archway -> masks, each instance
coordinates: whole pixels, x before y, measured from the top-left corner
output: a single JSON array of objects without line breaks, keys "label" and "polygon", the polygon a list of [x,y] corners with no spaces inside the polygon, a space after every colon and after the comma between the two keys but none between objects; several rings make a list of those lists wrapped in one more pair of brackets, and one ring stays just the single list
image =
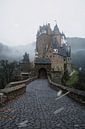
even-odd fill
[{"label": "archway", "polygon": [[47,78],[47,72],[45,68],[40,68],[38,72],[38,78],[44,78],[42,79]]}]

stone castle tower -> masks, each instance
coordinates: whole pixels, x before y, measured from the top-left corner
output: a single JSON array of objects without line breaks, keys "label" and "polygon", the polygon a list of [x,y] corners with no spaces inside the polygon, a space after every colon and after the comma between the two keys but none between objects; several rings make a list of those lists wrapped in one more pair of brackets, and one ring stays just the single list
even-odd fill
[{"label": "stone castle tower", "polygon": [[[48,25],[46,25],[40,26],[36,36],[36,47],[35,60],[34,64],[35,62],[35,67],[40,68],[39,66],[44,67],[44,66],[48,69],[47,65],[48,67],[50,64],[50,68],[49,66],[51,72],[61,72],[62,75],[65,71],[66,70],[68,70],[69,74],[71,71],[71,48],[69,44],[67,42],[65,34],[60,32],[58,27],[57,24],[55,25],[53,31],[51,28],[49,23]],[[40,65],[44,64],[43,65],[43,66]]]}]

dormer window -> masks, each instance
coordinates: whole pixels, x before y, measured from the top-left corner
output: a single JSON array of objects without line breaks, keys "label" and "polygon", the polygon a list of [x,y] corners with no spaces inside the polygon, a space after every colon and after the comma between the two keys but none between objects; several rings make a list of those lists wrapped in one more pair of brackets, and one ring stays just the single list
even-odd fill
[{"label": "dormer window", "polygon": [[58,53],[58,49],[53,49],[53,53]]}]

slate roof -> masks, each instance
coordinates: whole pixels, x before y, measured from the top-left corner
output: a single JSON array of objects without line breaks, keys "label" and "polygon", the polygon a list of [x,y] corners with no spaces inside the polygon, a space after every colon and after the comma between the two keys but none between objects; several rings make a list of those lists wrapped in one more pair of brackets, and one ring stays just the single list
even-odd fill
[{"label": "slate roof", "polygon": [[58,27],[57,24],[56,24],[53,31],[55,35],[56,34],[59,34],[60,32]]},{"label": "slate roof", "polygon": [[59,47],[58,50],[59,55],[64,56],[62,57],[67,57],[67,54],[66,47],[62,46],[64,47]]},{"label": "slate roof", "polygon": [[62,31],[61,36],[64,36],[65,40],[66,38],[66,37],[64,33]]},{"label": "slate roof", "polygon": [[59,46],[58,43],[55,38],[52,38],[52,43],[51,41],[52,45],[51,43],[53,49],[58,49]]},{"label": "slate roof", "polygon": [[34,63],[37,64],[51,64],[51,63],[50,59],[46,58],[35,58],[35,59]]},{"label": "slate roof", "polygon": [[58,54],[64,57],[67,57],[68,56],[67,51],[67,47],[64,43],[62,47],[60,46],[56,39],[52,37],[51,45],[53,49],[58,49]]}]

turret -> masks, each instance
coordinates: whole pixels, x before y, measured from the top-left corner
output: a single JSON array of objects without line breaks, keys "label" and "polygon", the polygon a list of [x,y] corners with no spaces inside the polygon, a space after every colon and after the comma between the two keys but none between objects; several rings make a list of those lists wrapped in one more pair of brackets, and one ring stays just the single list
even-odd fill
[{"label": "turret", "polygon": [[55,35],[56,34],[60,34],[59,28],[58,28],[57,24],[56,24],[53,31]]},{"label": "turret", "polygon": [[61,45],[62,47],[64,43],[65,44],[67,45],[67,42],[65,34],[62,32],[61,35]]}]

